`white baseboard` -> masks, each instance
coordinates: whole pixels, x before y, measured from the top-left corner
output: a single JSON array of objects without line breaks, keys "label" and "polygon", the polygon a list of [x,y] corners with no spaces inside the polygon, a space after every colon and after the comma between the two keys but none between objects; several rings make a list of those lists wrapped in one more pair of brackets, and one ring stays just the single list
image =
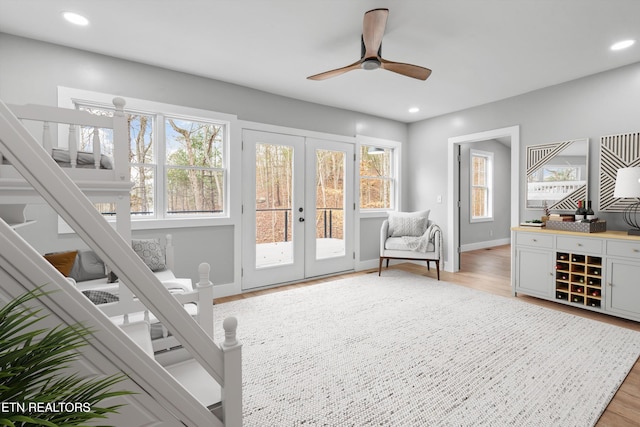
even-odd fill
[{"label": "white baseboard", "polygon": [[379,258],[374,259],[356,262],[355,271],[359,271],[371,269],[376,268],[378,268],[379,264]]},{"label": "white baseboard", "polygon": [[238,283],[232,282],[233,283],[221,284],[217,284],[213,286],[213,294],[214,298],[218,298],[241,294],[242,292],[240,285]]},{"label": "white baseboard", "polygon": [[502,239],[493,240],[489,241],[479,242],[468,244],[461,245],[461,252],[464,252],[492,247],[505,245],[511,243],[511,238],[504,238]]}]

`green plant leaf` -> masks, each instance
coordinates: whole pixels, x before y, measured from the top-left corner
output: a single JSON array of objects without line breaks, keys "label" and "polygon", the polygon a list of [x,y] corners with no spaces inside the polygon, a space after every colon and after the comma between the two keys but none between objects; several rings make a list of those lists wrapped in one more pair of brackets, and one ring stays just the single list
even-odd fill
[{"label": "green plant leaf", "polygon": [[98,376],[89,378],[83,378],[76,374],[64,373],[81,354],[77,350],[86,345],[92,331],[81,325],[62,325],[51,328],[36,329],[36,325],[48,316],[41,315],[41,310],[27,307],[27,302],[47,294],[40,288],[12,300],[0,309],[0,401],[9,402],[73,402],[88,403],[92,409],[86,412],[82,411],[58,413],[54,412],[36,412],[4,414],[0,420],[0,424],[15,427],[34,425],[53,427],[85,425],[94,419],[105,419],[108,414],[117,412],[122,405],[100,406],[100,402],[108,398],[132,394],[127,391],[113,390],[114,386],[125,378],[125,375]]}]

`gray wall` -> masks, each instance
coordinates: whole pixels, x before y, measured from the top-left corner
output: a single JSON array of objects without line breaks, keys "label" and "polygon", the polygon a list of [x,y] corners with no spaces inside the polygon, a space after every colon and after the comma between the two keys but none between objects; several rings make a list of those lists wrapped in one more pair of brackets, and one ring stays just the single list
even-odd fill
[{"label": "gray wall", "polygon": [[[403,142],[407,140],[407,124],[349,111],[296,100],[214,80],[142,64],[0,33],[0,99],[7,103],[57,105],[57,86],[62,86],[203,109],[236,115],[243,120],[354,137],[357,129],[366,129],[367,136]],[[134,236],[155,236],[172,233],[177,249],[176,274],[197,279],[197,263],[205,261],[212,265],[212,280],[216,285],[240,280],[233,272],[234,233],[240,232],[232,226],[165,229],[153,231],[135,232]],[[41,206],[28,210],[29,218],[38,217],[38,223],[21,232],[40,251],[65,249],[83,244],[75,238],[65,236],[58,239],[55,212]],[[367,231],[361,233],[365,248],[377,247],[378,237]],[[237,148],[241,141],[230,141]],[[242,174],[237,170],[238,179]]]},{"label": "gray wall", "polygon": [[[210,278],[214,284],[224,284],[233,282],[234,278],[233,265],[233,226],[217,226],[215,227],[206,227],[154,230],[133,231],[133,238],[159,238],[164,239],[165,234],[171,234],[173,238],[173,246],[180,249],[175,251],[175,273],[177,277],[191,277],[195,284],[198,278],[197,271],[200,262],[210,262],[213,272]],[[41,254],[72,249],[84,249],[88,246],[78,237],[74,234],[57,235],[58,219],[54,210],[47,205],[41,204],[27,206],[26,217],[31,220],[36,220],[34,224],[15,230]]]},{"label": "gray wall", "polygon": [[[510,148],[496,140],[489,140],[470,143],[461,144],[460,187],[461,208],[460,213],[460,246],[510,238],[510,205],[511,201],[510,190]],[[470,152],[471,148],[493,153],[494,157],[493,192],[493,220],[486,222],[470,222]]]},{"label": "gray wall", "polygon": [[[370,136],[404,142],[402,175],[403,183],[403,210],[431,209],[430,218],[440,224],[447,234],[448,203],[446,188],[448,138],[520,124],[521,151],[520,170],[524,170],[524,146],[586,137],[590,138],[590,195],[597,211],[598,171],[598,146],[600,136],[636,131],[640,128],[640,63],[503,100],[408,125],[357,113],[299,101],[200,77],[12,36],[0,33],[0,99],[9,103],[40,103],[57,105],[57,85],[134,97],[239,115],[239,119],[349,136],[355,135],[357,125],[364,124]],[[360,232],[361,260],[377,258],[378,235],[373,232],[379,220],[363,220]],[[213,250],[208,259],[217,275],[225,280],[233,276],[231,264]],[[229,233],[224,231],[204,238],[208,245],[220,246],[232,254],[233,240],[227,240]],[[186,242],[197,237],[198,230],[160,230],[174,234],[176,241]],[[542,212],[525,209],[522,189],[518,203],[521,220],[538,218]],[[608,222],[609,229],[625,229],[621,214],[601,214]],[[203,259],[198,242],[181,249],[186,259]],[[49,241],[52,236],[43,233],[41,241]],[[524,189],[524,181],[521,177],[520,188]],[[440,194],[442,203],[436,202]]]},{"label": "gray wall", "polygon": [[[560,141],[585,137],[590,138],[589,173],[590,198],[594,201],[594,210],[598,211],[597,198],[598,186],[599,140],[601,136],[620,133],[640,131],[640,62],[631,65],[507,99],[418,122],[409,125],[408,148],[405,153],[408,163],[409,180],[405,181],[411,210],[428,206],[432,209],[430,218],[443,226],[443,233],[447,234],[448,203],[446,191],[446,177],[449,166],[446,161],[448,138],[516,125],[520,125],[520,171],[524,171],[524,149],[527,145]],[[541,210],[524,210],[524,180],[521,172],[519,210],[521,220],[540,218]],[[620,213],[598,213],[600,217],[606,219],[610,230],[627,228]],[[436,203],[437,194],[444,196],[441,204]],[[412,183],[430,183],[430,185],[416,185]]]}]

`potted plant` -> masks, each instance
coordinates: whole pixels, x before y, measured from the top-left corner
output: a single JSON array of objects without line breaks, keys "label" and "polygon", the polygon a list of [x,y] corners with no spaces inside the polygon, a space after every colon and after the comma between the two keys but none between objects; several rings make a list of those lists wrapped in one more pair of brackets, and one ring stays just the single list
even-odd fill
[{"label": "potted plant", "polygon": [[100,406],[100,402],[107,398],[129,394],[125,391],[113,391],[112,387],[123,379],[125,375],[117,375],[99,378],[83,378],[76,374],[69,374],[68,367],[80,354],[78,350],[86,344],[92,331],[81,325],[40,328],[38,324],[47,317],[40,315],[40,310],[27,308],[24,304],[45,294],[38,289],[14,299],[0,309],[0,406],[0,426],[70,426],[85,425],[93,419],[105,419],[109,413],[116,413],[120,405]]}]

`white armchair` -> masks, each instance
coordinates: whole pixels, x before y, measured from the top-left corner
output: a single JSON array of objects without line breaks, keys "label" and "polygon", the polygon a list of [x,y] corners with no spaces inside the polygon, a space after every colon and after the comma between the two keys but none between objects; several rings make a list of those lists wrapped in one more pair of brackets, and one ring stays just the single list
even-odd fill
[{"label": "white armchair", "polygon": [[389,264],[389,259],[422,260],[426,261],[428,270],[430,270],[430,262],[434,260],[438,279],[440,281],[440,261],[442,257],[442,232],[436,224],[428,219],[429,210],[411,213],[399,212],[390,214],[388,219],[383,222],[380,233],[380,248],[379,275],[381,275],[383,260],[386,260],[387,269]]}]

